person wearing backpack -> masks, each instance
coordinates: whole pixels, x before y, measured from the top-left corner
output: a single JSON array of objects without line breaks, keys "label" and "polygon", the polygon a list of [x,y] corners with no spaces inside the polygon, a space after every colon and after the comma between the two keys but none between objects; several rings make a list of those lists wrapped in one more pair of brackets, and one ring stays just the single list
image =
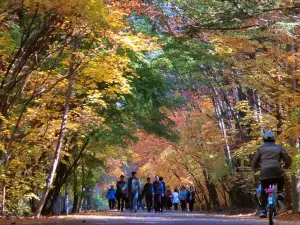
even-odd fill
[{"label": "person wearing backpack", "polygon": [[126,182],[124,180],[124,175],[121,175],[119,180],[116,185],[117,187],[116,192],[116,196],[118,204],[118,211],[120,211],[121,209],[122,213],[124,209],[124,205],[126,197],[125,188],[126,190]]}]

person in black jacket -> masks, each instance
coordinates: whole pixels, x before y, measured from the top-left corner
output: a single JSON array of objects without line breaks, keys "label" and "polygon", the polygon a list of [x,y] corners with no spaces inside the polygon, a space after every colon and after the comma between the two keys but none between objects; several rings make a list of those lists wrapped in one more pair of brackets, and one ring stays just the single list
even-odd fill
[{"label": "person in black jacket", "polygon": [[137,176],[136,175],[136,172],[132,172],[132,176],[128,179],[127,184],[127,191],[128,195],[129,209],[132,210],[133,208],[133,203],[131,193],[132,181],[133,177]]},{"label": "person in black jacket", "polygon": [[124,204],[126,196],[125,187],[126,189],[126,182],[124,180],[124,175],[121,175],[119,180],[116,185],[117,187],[116,192],[116,196],[118,204],[118,211],[123,211],[124,207]]},{"label": "person in black jacket", "polygon": [[148,182],[144,185],[143,192],[143,196],[145,196],[146,204],[148,212],[151,212],[152,207],[153,203],[153,193],[154,195],[153,184],[152,185],[151,180],[148,176],[147,181]]}]

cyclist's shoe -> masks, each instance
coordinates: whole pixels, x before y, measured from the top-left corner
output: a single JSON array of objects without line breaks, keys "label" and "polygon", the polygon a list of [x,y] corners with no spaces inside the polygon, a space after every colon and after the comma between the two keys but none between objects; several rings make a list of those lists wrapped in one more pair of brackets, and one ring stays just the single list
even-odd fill
[{"label": "cyclist's shoe", "polygon": [[267,216],[265,210],[260,210],[259,217],[262,218],[266,218]]},{"label": "cyclist's shoe", "polygon": [[279,192],[277,193],[278,199],[279,200],[283,201],[285,198],[282,192]]}]

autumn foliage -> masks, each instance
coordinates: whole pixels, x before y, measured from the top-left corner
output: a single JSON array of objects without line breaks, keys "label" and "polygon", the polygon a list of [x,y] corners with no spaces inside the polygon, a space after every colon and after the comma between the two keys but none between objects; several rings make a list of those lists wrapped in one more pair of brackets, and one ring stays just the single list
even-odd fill
[{"label": "autumn foliage", "polygon": [[[296,175],[299,170],[300,101],[299,88],[300,71],[299,44],[299,3],[295,1],[221,1],[183,0],[165,1],[47,0],[2,0],[0,6],[0,175],[2,215],[52,214],[55,203],[64,188],[71,187],[73,205],[72,213],[82,210],[86,193],[82,190],[92,190],[95,186],[105,188],[116,180],[120,173],[130,174],[131,170],[137,169],[142,178],[160,173],[173,186],[189,184],[196,187],[199,209],[209,209],[225,206],[255,205],[253,193],[256,184],[249,170],[251,156],[260,143],[262,129],[270,129],[277,133],[279,141],[293,157],[295,163],[287,175]],[[287,177],[287,192],[294,185]],[[245,197],[244,202],[240,200],[241,195]],[[289,201],[287,207],[292,207]]]}]

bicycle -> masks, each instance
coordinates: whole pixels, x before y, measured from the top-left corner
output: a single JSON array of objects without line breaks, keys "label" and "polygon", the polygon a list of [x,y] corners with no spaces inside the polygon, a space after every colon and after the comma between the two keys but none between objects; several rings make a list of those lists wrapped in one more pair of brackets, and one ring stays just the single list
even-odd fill
[{"label": "bicycle", "polygon": [[271,184],[269,187],[264,190],[265,192],[268,196],[266,209],[268,214],[269,224],[270,225],[274,225],[275,221],[275,217],[277,214],[279,209],[278,200],[278,196],[275,188],[275,184]]}]

